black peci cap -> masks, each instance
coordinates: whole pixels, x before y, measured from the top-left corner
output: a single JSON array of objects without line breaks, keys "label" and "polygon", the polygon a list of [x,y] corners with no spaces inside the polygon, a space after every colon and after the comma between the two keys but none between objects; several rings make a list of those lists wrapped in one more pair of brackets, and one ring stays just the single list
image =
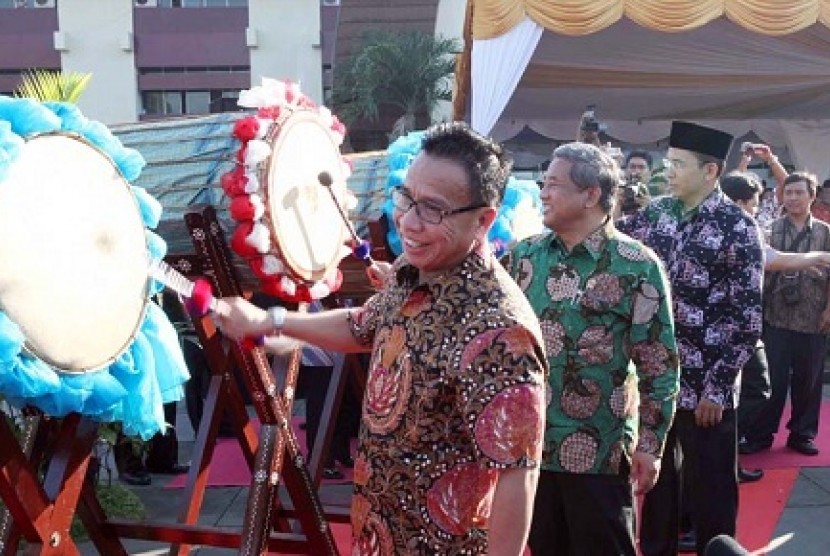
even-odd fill
[{"label": "black peci cap", "polygon": [[726,160],[734,136],[725,132],[691,123],[679,121],[672,122],[669,142],[669,146],[711,156],[719,160]]}]

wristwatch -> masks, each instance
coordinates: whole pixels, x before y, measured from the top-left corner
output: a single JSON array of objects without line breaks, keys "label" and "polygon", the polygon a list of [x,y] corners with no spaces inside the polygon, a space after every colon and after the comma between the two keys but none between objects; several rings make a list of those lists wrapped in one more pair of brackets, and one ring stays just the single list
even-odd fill
[{"label": "wristwatch", "polygon": [[267,310],[268,317],[271,328],[270,334],[274,335],[278,335],[281,333],[284,326],[287,312],[286,308],[281,306],[274,306]]}]

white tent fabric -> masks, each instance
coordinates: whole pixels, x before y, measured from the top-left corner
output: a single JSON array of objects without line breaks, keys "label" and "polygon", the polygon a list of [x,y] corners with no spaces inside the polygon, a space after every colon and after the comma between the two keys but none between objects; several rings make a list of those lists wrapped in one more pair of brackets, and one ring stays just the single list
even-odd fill
[{"label": "white tent fabric", "polygon": [[503,111],[523,74],[543,34],[544,28],[527,18],[522,22],[508,33],[497,38],[473,41],[471,73],[479,77],[477,85],[472,91],[472,110],[471,127],[483,133],[489,133]]},{"label": "white tent fabric", "polygon": [[[789,150],[797,167],[811,170],[823,178],[828,176],[827,138],[830,134],[830,40],[830,29],[819,24],[789,35],[777,37],[755,34],[721,17],[698,29],[681,33],[663,33],[641,27],[624,18],[600,32],[576,37],[544,32],[517,87],[501,72],[476,72],[478,52],[473,44],[472,94],[486,97],[473,104],[471,120],[482,124],[478,129],[500,140],[510,139],[527,126],[542,135],[561,140],[574,138],[577,120],[587,104],[596,104],[598,118],[607,125],[607,134],[629,144],[651,144],[667,136],[671,119],[686,119],[716,127],[740,136],[751,130],[772,146]],[[476,113],[478,106],[494,106],[486,100],[490,98],[511,98],[489,131],[483,124],[491,120],[479,120]],[[520,66],[508,45],[500,55],[516,66]],[[506,43],[518,39],[512,32],[503,36]],[[488,69],[497,65],[490,51]]]}]

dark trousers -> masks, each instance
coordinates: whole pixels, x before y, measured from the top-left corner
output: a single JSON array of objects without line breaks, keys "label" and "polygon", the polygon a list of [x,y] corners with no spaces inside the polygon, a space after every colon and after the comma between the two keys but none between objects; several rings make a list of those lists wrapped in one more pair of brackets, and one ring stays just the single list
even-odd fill
[{"label": "dark trousers", "polygon": [[539,478],[528,545],[533,556],[561,555],[582,556],[587,554],[608,555],[635,555],[633,495],[627,471],[619,476],[580,474],[542,471]]},{"label": "dark trousers", "polygon": [[162,472],[171,470],[178,462],[178,442],[175,429],[177,412],[176,402],[171,402],[163,405],[165,421],[169,426],[165,430],[157,433],[150,439],[147,453],[146,466],[150,472]]},{"label": "dark trousers", "polygon": [[740,395],[737,420],[738,438],[747,436],[749,430],[757,420],[760,413],[770,398],[771,394],[770,375],[766,353],[763,343],[759,343],[741,373],[740,386]]},{"label": "dark trousers", "polygon": [[799,439],[814,439],[817,434],[822,395],[822,377],[827,347],[826,335],[802,333],[766,325],[763,334],[768,356],[772,391],[771,398],[746,432],[747,440],[762,442],[772,441],[773,435],[777,432],[789,390],[792,407],[791,417],[787,425],[791,437]]},{"label": "dark trousers", "polygon": [[722,422],[713,427],[703,428],[695,424],[693,411],[678,409],[667,439],[660,476],[654,488],[644,497],[640,534],[640,549],[643,556],[675,556],[677,552],[682,483],[685,479],[691,485],[689,507],[693,526],[697,533],[697,553],[702,556],[709,540],[720,534],[735,535],[738,504],[736,414],[734,410],[724,410]]}]

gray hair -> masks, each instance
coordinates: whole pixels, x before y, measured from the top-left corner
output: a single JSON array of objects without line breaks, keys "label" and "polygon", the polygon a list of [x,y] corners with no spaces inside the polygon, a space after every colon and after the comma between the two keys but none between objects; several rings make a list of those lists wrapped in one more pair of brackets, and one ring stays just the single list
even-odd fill
[{"label": "gray hair", "polygon": [[553,157],[564,160],[572,164],[569,175],[571,181],[582,190],[599,186],[601,193],[599,202],[602,209],[608,214],[612,211],[621,177],[620,169],[615,160],[601,149],[593,145],[579,142],[572,142],[560,146],[554,150]]}]

